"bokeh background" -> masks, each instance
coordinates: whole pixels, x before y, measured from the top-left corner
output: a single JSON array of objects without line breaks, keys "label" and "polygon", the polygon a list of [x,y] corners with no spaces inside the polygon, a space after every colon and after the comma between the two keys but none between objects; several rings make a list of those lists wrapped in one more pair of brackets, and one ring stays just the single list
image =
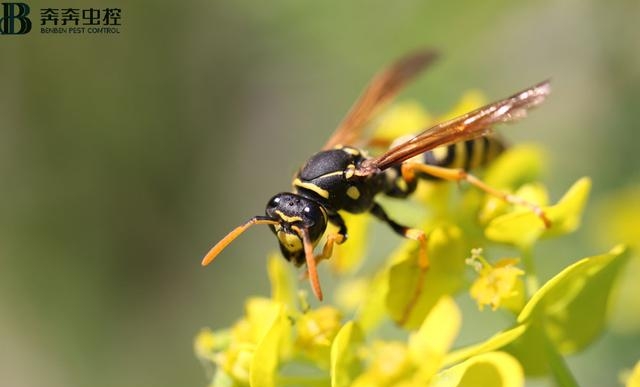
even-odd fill
[{"label": "bokeh background", "polygon": [[[580,176],[590,175],[595,183],[589,209],[609,200],[611,193],[639,183],[640,3],[632,0],[502,1],[279,1],[264,2],[244,0],[124,2],[120,0],[64,1],[27,0],[36,20],[29,36],[0,36],[0,382],[4,386],[203,386],[207,379],[192,352],[192,338],[202,326],[225,327],[241,315],[246,296],[269,293],[264,258],[277,247],[267,228],[252,230],[223,254],[213,267],[202,269],[198,261],[211,244],[240,222],[262,211],[268,197],[289,187],[292,172],[322,144],[374,72],[410,49],[426,46],[441,50],[442,60],[403,95],[419,99],[434,113],[446,112],[467,89],[480,89],[493,100],[551,76],[554,95],[526,121],[503,132],[510,141],[542,143],[550,157],[546,180],[555,199]],[[640,358],[640,338],[636,334],[609,332],[588,350],[568,361],[583,386],[616,385],[619,372]],[[42,35],[37,28],[40,7],[122,7],[122,33],[115,35]],[[583,230],[571,237],[544,245],[539,255],[542,275],[550,275],[574,259],[607,250],[611,245],[596,240],[598,219],[588,214]],[[398,239],[388,232],[389,244]]]}]

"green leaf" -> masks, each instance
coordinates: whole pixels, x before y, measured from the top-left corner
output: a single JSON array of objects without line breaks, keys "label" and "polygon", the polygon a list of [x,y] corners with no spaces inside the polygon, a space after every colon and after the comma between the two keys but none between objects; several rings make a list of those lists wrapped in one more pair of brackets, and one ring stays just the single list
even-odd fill
[{"label": "green leaf", "polygon": [[262,338],[258,343],[250,367],[250,387],[272,387],[276,386],[277,374],[277,369],[279,364],[281,349],[281,344],[284,338],[289,334],[290,326],[281,304],[274,315],[269,316],[268,314],[263,316],[265,326],[268,326],[266,332]]},{"label": "green leaf", "polygon": [[602,331],[606,322],[607,303],[616,278],[628,257],[624,248],[619,245],[608,253],[583,259],[569,266],[542,286],[532,297],[522,310],[517,320],[520,324],[528,323],[529,327],[525,333],[509,347],[509,352],[515,355],[524,365],[527,375],[544,375],[550,371],[547,342],[551,343],[560,354],[571,354],[580,351],[592,342]]},{"label": "green leaf", "polygon": [[524,368],[526,376],[542,376],[546,375],[550,372],[549,361],[547,354],[547,349],[544,342],[548,340],[540,327],[535,325],[529,324],[525,332],[513,342],[504,349],[517,358]]},{"label": "green leaf", "polygon": [[549,345],[554,346],[556,351],[562,354],[570,354],[580,351],[591,343],[602,331],[606,322],[608,308],[607,304],[616,278],[628,257],[623,247],[618,246],[608,253],[583,259],[571,265],[544,284],[530,299],[518,316],[518,323],[529,325],[526,332],[508,347],[508,351],[519,359],[525,368],[525,374],[533,376],[541,376],[547,374],[558,365],[550,364]]},{"label": "green leaf", "polygon": [[433,387],[475,387],[479,386],[488,387],[519,387],[524,386],[524,374],[521,366],[514,357],[504,352],[491,352],[473,357],[466,361],[448,369],[436,375],[431,385]]},{"label": "green leaf", "polygon": [[617,275],[628,257],[623,247],[618,246],[608,253],[583,259],[573,264],[551,279],[536,292],[525,306],[518,317],[520,323],[531,321],[544,327],[546,333],[562,354],[570,354],[579,351],[591,342],[601,331],[606,321],[607,301]]},{"label": "green leaf", "polygon": [[361,370],[361,364],[357,356],[357,351],[364,339],[362,331],[355,322],[349,320],[340,330],[333,341],[331,349],[331,387],[348,387]]},{"label": "green leaf", "polygon": [[503,347],[509,344],[521,336],[527,329],[527,324],[519,324],[513,328],[499,333],[480,343],[453,351],[446,356],[444,363],[446,365],[454,364],[464,359],[467,359],[480,354],[490,352]]},{"label": "green leaf", "polygon": [[421,269],[418,263],[418,253],[419,243],[415,241],[407,241],[393,255],[393,263],[388,270],[388,290],[386,298],[386,304],[390,317],[408,329],[415,329],[420,326],[425,317],[442,295],[451,294],[463,287],[463,273],[466,267],[464,262],[469,250],[463,239],[462,231],[454,226],[435,228],[429,235],[427,243],[428,256],[431,264],[426,272]]}]

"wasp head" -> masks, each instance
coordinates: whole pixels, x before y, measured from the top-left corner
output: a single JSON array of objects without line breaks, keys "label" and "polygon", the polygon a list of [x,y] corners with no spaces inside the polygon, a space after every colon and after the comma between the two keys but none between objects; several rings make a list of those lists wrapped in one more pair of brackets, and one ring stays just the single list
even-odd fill
[{"label": "wasp head", "polygon": [[310,242],[315,246],[322,236],[327,226],[327,215],[326,211],[320,204],[313,200],[300,195],[289,193],[279,193],[270,199],[266,208],[266,214],[268,217],[278,221],[278,223],[269,225],[271,229],[277,237],[283,256],[288,260],[299,266],[305,263],[305,257],[304,242],[302,238],[302,233],[305,232],[309,237]]}]

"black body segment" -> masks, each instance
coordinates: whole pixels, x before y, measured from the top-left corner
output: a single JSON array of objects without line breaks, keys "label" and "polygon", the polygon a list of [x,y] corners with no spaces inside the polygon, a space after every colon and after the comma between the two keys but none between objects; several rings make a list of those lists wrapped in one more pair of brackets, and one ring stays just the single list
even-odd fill
[{"label": "black body segment", "polygon": [[374,196],[384,189],[384,176],[380,174],[374,174],[366,176],[359,176],[354,173],[362,162],[367,159],[363,152],[355,148],[341,146],[334,149],[320,152],[311,157],[304,165],[294,179],[294,188],[298,194],[318,201],[332,213],[343,210],[353,213],[360,213],[368,211],[373,204]]},{"label": "black body segment", "polygon": [[[352,213],[368,212],[387,223],[399,234],[404,235],[410,228],[399,224],[388,217],[382,208],[374,200],[377,194],[384,194],[391,197],[406,198],[416,190],[419,179],[434,180],[439,178],[423,173],[416,173],[417,179],[407,179],[401,172],[401,163],[384,170],[362,176],[355,173],[364,161],[369,159],[363,151],[353,147],[338,146],[333,149],[319,152],[312,156],[300,169],[294,178],[293,185],[295,193],[279,193],[270,200],[266,210],[267,216],[280,220],[280,225],[269,225],[278,238],[281,250],[285,258],[299,266],[305,262],[303,241],[292,226],[295,225],[308,228],[310,240],[316,245],[322,236],[328,222],[338,226],[340,235],[346,240],[347,236],[347,227],[337,211],[346,211]],[[480,167],[495,159],[506,147],[496,136],[486,136],[428,150],[406,161],[416,162],[439,167],[469,169]]]}]

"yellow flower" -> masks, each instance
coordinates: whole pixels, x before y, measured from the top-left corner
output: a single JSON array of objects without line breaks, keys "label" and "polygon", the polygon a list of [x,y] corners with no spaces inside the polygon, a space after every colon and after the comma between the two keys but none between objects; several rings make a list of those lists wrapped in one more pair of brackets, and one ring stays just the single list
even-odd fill
[{"label": "yellow flower", "polygon": [[414,368],[409,355],[409,351],[405,343],[399,342],[384,342],[380,341],[373,343],[373,346],[367,355],[371,359],[371,363],[368,369],[357,378],[352,385],[352,387],[377,386],[389,386],[400,381],[414,370]]},{"label": "yellow flower", "polygon": [[471,297],[476,300],[481,311],[485,305],[490,305],[493,311],[508,301],[512,301],[519,298],[523,295],[520,278],[525,272],[514,265],[519,261],[514,258],[506,258],[499,261],[494,265],[490,264],[480,256],[476,249],[469,260],[474,265],[479,275],[470,288]]},{"label": "yellow flower", "polygon": [[[461,326],[462,315],[452,298],[445,296],[438,301],[417,331],[413,332],[406,343],[396,341],[384,342],[376,342],[370,350],[363,356],[369,360],[366,369],[358,374],[350,384],[345,381],[339,385],[354,387],[421,387],[428,386],[451,387],[459,385],[462,379],[472,380],[478,385],[514,387],[522,386],[524,382],[523,370],[517,360],[510,355],[495,350],[517,338],[522,332],[521,328],[517,333],[505,332],[494,337],[482,345],[467,348],[462,357],[450,352]],[[337,348],[331,353],[337,357],[341,351]],[[347,348],[344,342],[340,344],[343,348]]]},{"label": "yellow flower", "polygon": [[296,322],[296,347],[308,357],[318,363],[327,366],[329,362],[329,355],[332,342],[341,327],[342,314],[335,307],[325,306],[304,313]]},{"label": "yellow flower", "polygon": [[[541,353],[536,347],[542,340],[528,340],[544,333],[560,354],[575,352],[588,344],[604,326],[604,312],[589,320],[572,318],[593,307],[592,295],[602,288],[609,293],[612,275],[623,262],[623,251],[617,251],[586,259],[568,268],[539,289],[525,305],[523,270],[517,267],[518,259],[508,257],[491,264],[485,260],[480,249],[475,249],[467,263],[475,269],[477,277],[470,288],[470,294],[482,310],[486,306],[511,310],[518,315],[516,325],[472,345],[455,349],[454,345],[462,323],[462,314],[452,297],[466,286],[464,258],[471,246],[477,245],[482,230],[490,241],[520,247],[524,256],[540,237],[560,236],[576,229],[590,186],[589,179],[580,179],[556,205],[549,206],[545,186],[534,182],[541,168],[539,150],[522,147],[504,155],[487,172],[486,181],[497,188],[504,189],[543,207],[553,226],[546,230],[537,215],[530,210],[510,207],[497,198],[489,198],[483,207],[480,195],[463,195],[461,205],[450,206],[448,190],[419,190],[412,197],[428,201],[428,209],[404,209],[391,203],[381,203],[388,211],[409,224],[416,224],[429,235],[426,249],[430,264],[428,271],[422,263],[417,242],[408,239],[377,272],[363,275],[359,269],[368,254],[371,243],[368,224],[370,216],[344,214],[350,233],[349,243],[336,247],[332,260],[324,264],[340,277],[334,295],[338,306],[307,301],[304,291],[300,291],[291,267],[277,254],[269,258],[268,271],[272,286],[271,298],[251,298],[247,300],[245,316],[230,328],[218,331],[203,330],[195,340],[195,351],[209,372],[216,370],[210,377],[210,387],[270,387],[296,385],[346,387],[451,387],[465,385],[520,387],[524,385],[524,369],[532,368],[532,361],[521,353]],[[417,133],[437,121],[415,102],[393,105],[377,122],[369,146],[380,152],[398,138]],[[481,95],[471,92],[445,118],[469,111],[483,103]],[[405,337],[395,333],[391,341],[382,336],[385,321],[395,320],[405,331]],[[626,387],[639,387],[640,365],[636,367]],[[595,302],[600,311],[605,309],[607,296]],[[480,207],[480,229],[473,223]],[[509,344],[511,355],[499,350]],[[527,282],[536,274],[527,270]],[[538,356],[546,366],[551,360]]]},{"label": "yellow flower", "polygon": [[433,118],[422,108],[421,104],[416,101],[403,101],[395,104],[389,108],[381,118],[376,127],[373,135],[374,143],[390,143],[400,137],[413,134],[414,135],[418,133],[428,125],[433,122]]}]

